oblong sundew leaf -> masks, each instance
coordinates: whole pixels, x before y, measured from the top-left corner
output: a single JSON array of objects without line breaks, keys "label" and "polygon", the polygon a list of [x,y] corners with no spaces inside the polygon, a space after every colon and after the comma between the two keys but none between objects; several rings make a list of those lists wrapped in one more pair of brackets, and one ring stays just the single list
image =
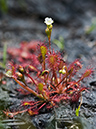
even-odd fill
[{"label": "oblong sundew leaf", "polygon": [[39,83],[38,86],[39,91],[42,91],[44,86],[42,83]]}]

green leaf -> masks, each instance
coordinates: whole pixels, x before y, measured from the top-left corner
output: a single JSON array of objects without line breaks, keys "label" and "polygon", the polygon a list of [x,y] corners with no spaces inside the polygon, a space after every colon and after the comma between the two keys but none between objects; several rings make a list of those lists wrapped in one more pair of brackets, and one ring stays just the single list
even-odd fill
[{"label": "green leaf", "polygon": [[86,34],[90,34],[92,31],[96,30],[96,18],[92,18],[92,22],[91,25],[86,28],[85,31]]},{"label": "green leaf", "polygon": [[59,40],[55,39],[54,38],[53,43],[57,45],[60,49],[61,50],[65,49],[64,48],[64,39],[61,35],[59,38]]},{"label": "green leaf", "polygon": [[86,34],[89,34],[96,29],[96,25],[92,24],[92,25],[88,27],[85,31]]},{"label": "green leaf", "polygon": [[8,10],[7,0],[0,0],[0,5],[1,11],[6,13]]},{"label": "green leaf", "polygon": [[79,116],[80,105],[77,109],[76,107],[76,116]]}]

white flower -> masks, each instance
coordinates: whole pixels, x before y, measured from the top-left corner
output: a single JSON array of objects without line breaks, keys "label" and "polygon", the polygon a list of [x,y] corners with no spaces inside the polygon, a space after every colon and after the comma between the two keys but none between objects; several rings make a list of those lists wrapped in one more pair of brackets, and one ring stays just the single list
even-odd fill
[{"label": "white flower", "polygon": [[47,25],[51,25],[54,21],[53,22],[52,18],[50,18],[46,17],[44,23]]}]

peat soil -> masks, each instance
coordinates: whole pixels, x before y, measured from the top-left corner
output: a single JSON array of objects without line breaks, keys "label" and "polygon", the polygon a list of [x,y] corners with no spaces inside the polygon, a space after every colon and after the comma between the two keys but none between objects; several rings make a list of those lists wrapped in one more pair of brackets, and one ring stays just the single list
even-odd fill
[{"label": "peat soil", "polygon": [[[88,67],[93,67],[95,71],[96,69],[96,30],[94,29],[91,33],[87,34],[86,33],[86,27],[90,26],[92,25],[92,21],[96,16],[96,0],[41,0],[24,0],[24,2],[18,0],[18,1],[9,0],[7,1],[8,7],[9,9],[7,14],[1,12],[0,15],[0,60],[2,61],[3,48],[4,44],[7,44],[7,47],[19,47],[19,43],[23,41],[30,41],[35,39],[37,40],[46,41],[47,43],[47,37],[44,30],[45,30],[46,26],[44,23],[44,18],[48,16],[53,18],[54,21],[51,42],[55,39],[59,39],[61,35],[64,39],[64,51],[60,52],[64,54],[64,60],[71,62],[78,58],[80,58],[83,64],[83,70]],[[96,73],[93,74],[91,79],[83,81],[84,85],[89,87],[89,92],[85,94],[83,94],[83,101],[82,106],[80,112],[80,116],[87,119],[88,123],[87,124],[91,123],[90,124],[89,129],[95,129],[96,127]],[[18,107],[20,103],[23,99],[22,96],[17,98],[16,99],[17,93],[14,89],[13,84],[15,82],[9,82],[5,88],[5,86],[1,86],[0,91],[0,108],[1,110],[8,107],[11,109],[16,105]],[[50,113],[43,113],[34,117],[33,117],[31,122],[29,117],[26,117],[27,124],[28,123],[34,123],[37,129],[49,128],[47,127],[49,126],[45,127],[45,123],[47,123],[53,120],[54,122],[54,116]],[[11,127],[15,129],[15,128],[26,129],[31,129],[29,128],[36,129],[30,124],[27,126],[21,127],[17,126]],[[61,50],[54,44],[52,44],[52,47],[56,50]],[[48,127],[54,129],[54,124]],[[87,126],[83,129],[88,129]],[[60,108],[58,114],[60,113]],[[24,119],[24,114],[22,116]],[[12,105],[13,102],[13,107]],[[67,113],[68,115],[68,110]]]}]

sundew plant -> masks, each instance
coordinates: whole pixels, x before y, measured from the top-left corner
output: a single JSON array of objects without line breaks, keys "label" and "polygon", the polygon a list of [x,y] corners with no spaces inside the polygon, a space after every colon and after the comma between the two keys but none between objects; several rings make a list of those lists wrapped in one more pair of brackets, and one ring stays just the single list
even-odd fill
[{"label": "sundew plant", "polygon": [[[33,42],[26,45],[26,43],[21,43],[21,45],[20,49],[14,49],[15,53],[10,48],[8,51],[11,57],[17,58],[17,63],[14,63],[13,61],[9,63],[9,67],[7,67],[6,74],[7,77],[14,80],[18,83],[21,88],[17,90],[19,93],[27,96],[28,94],[32,94],[35,99],[29,100],[28,102],[28,99],[23,101],[20,105],[21,108],[22,106],[22,110],[17,111],[16,108],[14,112],[9,111],[3,111],[9,118],[13,118],[16,115],[20,113],[27,112],[31,115],[35,115],[39,114],[42,109],[44,108],[49,111],[53,109],[53,107],[57,106],[59,103],[64,102],[68,104],[74,103],[78,103],[83,91],[87,91],[87,87],[81,84],[81,81],[85,78],[89,77],[92,74],[93,70],[92,68],[87,68],[81,76],[77,77],[76,76],[78,72],[78,71],[82,69],[82,65],[80,61],[81,60],[76,59],[70,64],[66,63],[60,53],[51,48],[51,34],[53,27],[53,25],[51,25],[55,22],[50,18],[46,17],[44,22],[47,26],[45,30],[46,33],[48,38],[48,44],[46,45],[45,43],[37,41],[33,41]],[[78,116],[78,110],[80,109],[81,103],[80,103],[79,107],[76,111],[76,112]],[[19,54],[21,51],[21,55]],[[26,62],[23,61],[26,60]],[[35,52],[32,51],[34,50]]]}]

